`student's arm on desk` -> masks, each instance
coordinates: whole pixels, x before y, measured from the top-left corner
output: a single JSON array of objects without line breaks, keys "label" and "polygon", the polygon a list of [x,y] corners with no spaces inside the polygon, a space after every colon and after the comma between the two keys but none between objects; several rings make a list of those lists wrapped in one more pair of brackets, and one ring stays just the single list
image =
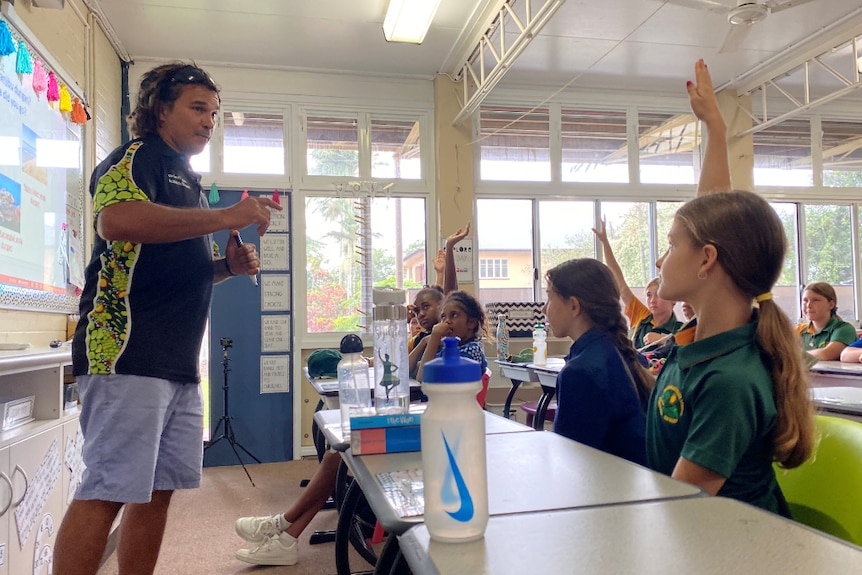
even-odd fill
[{"label": "student's arm on desk", "polygon": [[823,361],[831,361],[838,360],[841,356],[843,350],[847,348],[847,346],[844,342],[832,341],[822,348],[807,350],[807,353]]},{"label": "student's arm on desk", "polygon": [[726,481],[726,478],[706,468],[692,462],[680,456],[672,474],[672,477],[699,487],[711,495],[716,495]]},{"label": "student's arm on desk", "polygon": [[849,346],[844,348],[841,352],[840,357],[840,362],[857,363],[862,362],[862,348],[856,347],[851,347]]}]

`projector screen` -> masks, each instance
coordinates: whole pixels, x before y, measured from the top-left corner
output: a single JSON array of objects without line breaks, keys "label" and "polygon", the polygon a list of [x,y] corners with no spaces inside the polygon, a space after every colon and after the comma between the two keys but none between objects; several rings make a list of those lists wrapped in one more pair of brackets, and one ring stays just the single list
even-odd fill
[{"label": "projector screen", "polygon": [[82,224],[83,207],[82,129],[59,112],[57,103],[49,107],[44,91],[39,97],[33,90],[30,75],[16,75],[14,55],[0,57],[0,306],[74,313],[77,309],[76,286],[81,284],[84,264]]}]

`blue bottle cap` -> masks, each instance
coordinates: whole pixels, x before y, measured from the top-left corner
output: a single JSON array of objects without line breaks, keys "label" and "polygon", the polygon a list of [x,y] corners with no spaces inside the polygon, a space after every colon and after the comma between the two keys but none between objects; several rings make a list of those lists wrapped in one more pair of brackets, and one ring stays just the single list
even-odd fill
[{"label": "blue bottle cap", "polygon": [[448,383],[466,383],[480,381],[482,377],[482,368],[480,363],[474,360],[462,357],[458,348],[459,337],[443,337],[444,348],[442,356],[424,364],[423,371],[423,383],[441,384]]}]

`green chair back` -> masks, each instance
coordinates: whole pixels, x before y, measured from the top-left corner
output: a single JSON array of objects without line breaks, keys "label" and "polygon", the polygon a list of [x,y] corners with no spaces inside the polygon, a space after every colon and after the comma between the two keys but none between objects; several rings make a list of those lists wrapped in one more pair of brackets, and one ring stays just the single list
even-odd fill
[{"label": "green chair back", "polygon": [[862,546],[862,423],[836,417],[816,415],[816,423],[819,442],[811,459],[795,469],[787,470],[775,466],[777,480],[789,504],[794,520],[855,544]]}]

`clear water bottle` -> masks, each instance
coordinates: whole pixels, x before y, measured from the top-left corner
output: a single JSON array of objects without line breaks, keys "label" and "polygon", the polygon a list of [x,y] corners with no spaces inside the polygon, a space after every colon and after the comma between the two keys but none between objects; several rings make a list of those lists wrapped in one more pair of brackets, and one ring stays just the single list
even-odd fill
[{"label": "clear water bottle", "polygon": [[547,333],[542,323],[538,323],[535,328],[532,334],[533,338],[533,364],[543,366],[547,364]]},{"label": "clear water bottle", "polygon": [[342,358],[338,364],[337,369],[339,388],[339,400],[341,415],[341,426],[344,439],[348,440],[350,436],[350,417],[374,415],[375,411],[372,406],[372,390],[368,363],[362,355],[364,347],[361,338],[355,334],[348,334],[341,340],[340,347]]},{"label": "clear water bottle", "polygon": [[407,347],[408,327],[407,320],[406,291],[392,288],[374,288],[373,296],[374,368],[375,390],[374,398],[376,413],[381,414],[408,413],[410,394],[409,379],[409,363]]},{"label": "clear water bottle", "polygon": [[421,419],[421,449],[424,485],[424,522],[432,539],[447,542],[467,542],[482,538],[489,518],[488,505],[484,414],[476,400],[476,394],[481,388],[482,367],[478,362],[461,357],[457,346],[459,337],[445,337],[443,356],[424,364],[422,389],[429,397],[428,406]]},{"label": "clear water bottle", "polygon": [[497,316],[497,325],[495,337],[496,339],[496,351],[498,360],[505,361],[508,355],[509,333],[506,323],[506,315],[500,312]]}]

